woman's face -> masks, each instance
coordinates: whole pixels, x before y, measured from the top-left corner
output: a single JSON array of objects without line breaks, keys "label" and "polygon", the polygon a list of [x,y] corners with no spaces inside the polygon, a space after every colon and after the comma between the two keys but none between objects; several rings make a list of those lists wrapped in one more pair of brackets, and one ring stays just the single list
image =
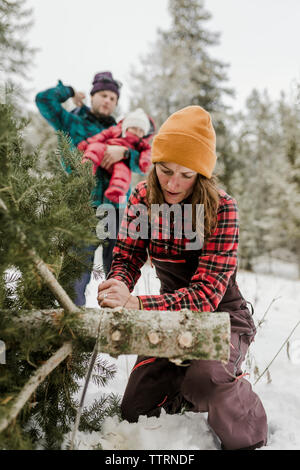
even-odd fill
[{"label": "woman's face", "polygon": [[164,199],[167,203],[172,204],[179,203],[186,198],[192,193],[193,187],[197,177],[197,173],[190,169],[175,163],[168,162],[166,163],[160,162],[156,164],[156,173],[163,193]]}]

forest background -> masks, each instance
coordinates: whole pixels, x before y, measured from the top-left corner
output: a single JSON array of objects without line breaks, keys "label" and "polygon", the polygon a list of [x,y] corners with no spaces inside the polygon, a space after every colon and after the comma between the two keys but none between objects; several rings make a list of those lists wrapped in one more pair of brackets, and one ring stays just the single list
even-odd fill
[{"label": "forest background", "polygon": [[[300,273],[300,224],[299,193],[300,177],[299,148],[300,144],[299,107],[299,75],[287,80],[278,66],[278,76],[282,78],[282,90],[278,98],[265,87],[250,90],[245,102],[236,101],[236,92],[229,80],[231,66],[226,57],[222,60],[215,58],[214,50],[222,40],[222,34],[211,30],[210,2],[186,0],[168,2],[168,7],[161,1],[161,16],[167,27],[157,28],[155,32],[145,26],[145,36],[154,35],[138,58],[134,56],[135,46],[128,50],[128,55],[134,62],[125,61],[127,68],[121,75],[126,81],[122,90],[123,100],[117,110],[117,117],[138,106],[142,106],[154,119],[158,128],[171,113],[192,103],[202,106],[211,112],[217,134],[218,165],[217,170],[221,184],[226,191],[237,199],[240,213],[241,230],[239,255],[241,267],[251,270],[260,256],[271,258],[275,256],[288,261],[296,259]],[[22,28],[18,34],[14,26],[23,22],[12,14],[7,20],[11,22],[9,38],[13,62],[9,65],[9,59],[2,60],[1,75],[3,80],[11,78],[26,90],[22,98],[21,114],[31,118],[25,135],[26,149],[31,150],[41,145],[44,153],[55,148],[57,140],[54,132],[39,114],[34,105],[34,94],[41,90],[34,90],[30,84],[41,83],[35,76],[45,76],[45,70],[36,70],[35,58],[40,55],[40,64],[47,62],[47,51],[42,49],[32,50],[37,46],[28,42],[33,25],[28,27],[27,35]],[[84,49],[88,48],[87,56],[97,49],[92,32],[81,40],[82,47],[78,52],[78,77],[82,76],[82,68],[88,64],[83,54]],[[88,95],[88,84],[79,84],[76,72],[74,78],[62,76],[58,67],[66,50],[72,43],[72,38],[67,38],[61,54],[57,53],[57,66],[53,65],[57,79],[70,80],[66,84],[85,87],[83,91]],[[137,23],[137,33],[132,27],[132,43],[138,42],[138,36],[141,32],[141,21],[146,19],[133,1],[125,13],[131,21]],[[34,6],[26,21],[34,21],[40,34],[38,14],[42,9],[32,0],[28,2],[12,2],[23,6],[23,10]],[[67,14],[67,25],[78,17],[78,4],[74,5],[74,15],[66,11],[66,1],[61,6],[61,17],[56,20],[59,27],[63,28],[63,16]],[[101,54],[88,65],[90,70],[104,70],[108,61],[106,51],[102,60]],[[120,20],[116,19],[110,38],[105,39],[104,49],[110,50],[110,43],[121,41],[117,28]],[[266,0],[262,9],[263,14],[269,4],[270,27],[266,22],[265,38],[260,38],[260,42],[269,44],[268,31],[273,29],[271,3]],[[269,55],[263,59],[273,67],[276,52],[270,43]],[[63,60],[66,68],[75,71],[73,54]],[[261,62],[249,64],[245,50],[244,64],[247,71],[254,68]],[[257,35],[253,24],[253,48],[258,48]],[[280,1],[274,3],[274,20],[278,17]],[[122,61],[116,57],[116,75]],[[20,77],[20,71],[27,74],[27,81]],[[74,106],[70,99],[66,105],[69,110]],[[294,4],[292,0],[285,6],[291,10]],[[99,39],[102,49],[104,39],[100,32]],[[74,32],[81,27],[74,20]],[[49,81],[44,88],[56,85]],[[58,39],[66,37],[61,33],[57,33]],[[55,61],[51,48],[50,60]],[[282,26],[288,30],[288,24],[283,22]],[[157,4],[152,8],[157,15]],[[98,25],[101,32],[101,15]],[[3,47],[3,55],[8,51]],[[281,31],[283,43],[285,38]],[[216,2],[212,2],[216,10]]]}]

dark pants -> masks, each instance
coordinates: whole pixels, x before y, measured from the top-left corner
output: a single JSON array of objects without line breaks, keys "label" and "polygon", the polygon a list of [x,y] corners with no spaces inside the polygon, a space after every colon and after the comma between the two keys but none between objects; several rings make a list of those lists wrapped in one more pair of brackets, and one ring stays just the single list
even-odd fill
[{"label": "dark pants", "polygon": [[[84,306],[86,302],[85,295],[85,291],[86,287],[89,283],[91,278],[91,269],[87,269],[74,283],[75,296],[74,301],[75,305],[80,306]],[[85,252],[84,263],[88,266],[92,266],[94,258],[95,250],[96,252],[97,246],[95,245],[88,245],[84,251]]]},{"label": "dark pants", "polygon": [[[89,267],[74,284],[75,294],[74,303],[78,306],[84,306],[86,302],[85,293],[86,287],[89,283],[91,279],[91,270]],[[113,250],[116,243],[116,238],[108,238],[103,241],[102,259],[103,263],[103,269],[105,277],[106,278],[110,270],[112,262],[113,254]],[[96,249],[97,249],[97,245],[90,245],[84,250],[86,253],[84,262],[88,266],[92,266]],[[115,219],[116,229],[115,233],[118,234],[119,228],[119,214],[117,209]]]},{"label": "dark pants", "polygon": [[232,449],[255,448],[266,444],[267,438],[267,420],[263,406],[259,398],[253,391],[250,383],[241,376],[242,372],[240,366],[245,357],[251,338],[236,331],[231,333],[230,360],[225,366],[221,362],[210,360],[192,360],[188,367],[178,366],[164,358],[152,358],[138,357],[129,379],[121,405],[122,418],[130,422],[137,422],[139,415],[159,416],[163,406],[167,413],[173,414],[180,411],[183,404],[188,411],[201,412],[208,412],[208,423],[220,439],[223,449]]}]

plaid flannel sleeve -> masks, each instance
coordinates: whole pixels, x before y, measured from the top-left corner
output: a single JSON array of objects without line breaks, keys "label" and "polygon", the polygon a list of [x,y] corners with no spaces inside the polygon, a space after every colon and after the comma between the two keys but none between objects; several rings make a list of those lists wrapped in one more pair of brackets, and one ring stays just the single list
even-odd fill
[{"label": "plaid flannel sleeve", "polygon": [[151,310],[179,310],[186,308],[195,311],[215,311],[225,293],[229,280],[235,269],[237,264],[237,254],[239,229],[238,224],[238,213],[235,200],[231,198],[222,198],[218,213],[218,221],[216,230],[203,248],[199,260],[198,268],[192,278],[188,287],[179,289],[173,293],[158,295],[144,295],[140,296],[144,309]]},{"label": "plaid flannel sleeve", "polygon": [[53,88],[48,89],[37,94],[35,100],[38,108],[41,114],[56,131],[61,130],[69,133],[72,122],[77,118],[63,108],[62,103],[74,95],[74,91],[72,87],[64,86],[60,80],[57,86]]},{"label": "plaid flannel sleeve", "polygon": [[[113,260],[110,273],[107,278],[113,278],[125,282],[131,293],[141,274],[141,268],[147,260],[148,255],[147,251],[148,243],[148,232],[144,234],[144,238],[138,237],[139,233],[137,229],[139,221],[143,218],[145,222],[147,217],[147,209],[142,199],[141,195],[146,194],[145,183],[139,183],[131,195],[124,213],[117,240],[113,253]],[[147,223],[140,223],[140,226],[147,226]]]}]

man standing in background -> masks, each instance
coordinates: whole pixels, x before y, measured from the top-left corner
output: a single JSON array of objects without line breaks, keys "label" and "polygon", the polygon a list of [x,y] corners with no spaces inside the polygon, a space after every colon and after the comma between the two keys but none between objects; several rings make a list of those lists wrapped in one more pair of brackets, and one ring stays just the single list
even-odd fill
[{"label": "man standing in background", "polygon": [[[71,86],[65,86],[60,80],[56,87],[41,92],[36,95],[36,104],[41,114],[56,131],[63,131],[70,137],[74,146],[109,127],[117,123],[112,115],[117,105],[120,94],[121,83],[114,79],[111,72],[101,72],[94,76],[93,85],[90,93],[91,99],[91,104],[90,108],[83,103],[85,97],[84,93],[75,91]],[[111,165],[125,158],[129,158],[129,167],[132,172],[141,173],[139,166],[139,153],[135,150],[129,150],[125,147],[121,146],[109,145],[107,149],[101,164],[98,168],[96,174],[96,183],[92,193],[92,204],[95,209],[100,205],[105,203],[114,204],[105,198],[104,193],[109,184],[110,175],[107,171]],[[85,289],[90,280],[90,268],[75,283],[75,296],[74,303],[79,306],[85,305]],[[103,245],[103,266],[106,277],[110,269],[112,258],[112,253],[116,240],[108,238]],[[71,97],[77,108],[70,112],[61,105]],[[97,246],[88,247],[88,261],[92,263]],[[118,233],[119,205],[114,203],[116,211],[116,234]],[[62,159],[66,171],[70,171],[64,164]]]}]

